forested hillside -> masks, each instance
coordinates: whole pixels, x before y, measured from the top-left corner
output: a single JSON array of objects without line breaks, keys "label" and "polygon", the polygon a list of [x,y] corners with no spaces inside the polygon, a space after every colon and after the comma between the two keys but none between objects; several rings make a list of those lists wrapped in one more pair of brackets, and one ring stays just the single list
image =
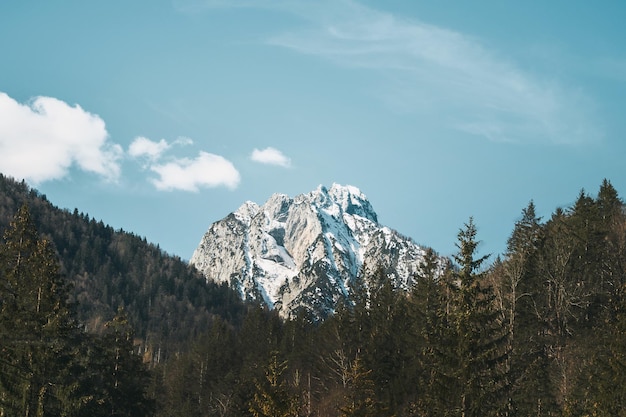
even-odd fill
[{"label": "forested hillside", "polygon": [[75,305],[69,301],[70,286],[59,272],[60,267],[52,243],[38,234],[27,206],[23,205],[14,216],[0,243],[0,416],[138,416],[153,415],[155,403],[147,390],[149,375],[146,367],[135,351],[133,332],[121,307],[114,318],[106,323],[100,335],[87,333],[76,317]]},{"label": "forested hillside", "polygon": [[124,308],[146,353],[157,362],[185,345],[190,338],[205,330],[216,315],[237,321],[242,313],[243,305],[237,295],[224,286],[209,283],[183,260],[165,253],[157,246],[134,234],[113,228],[76,210],[72,212],[56,208],[47,198],[25,184],[0,175],[0,235],[8,226],[10,221],[22,205],[27,204],[36,229],[52,243],[61,263],[61,272],[72,285],[71,298],[77,302],[78,318],[90,332],[100,332],[105,322],[112,319],[120,306]]},{"label": "forested hillside", "polygon": [[[32,253],[33,277],[57,284],[47,287],[15,279],[15,250],[15,226],[7,229],[2,254],[0,340],[2,374],[0,400],[9,405],[31,404],[30,415],[97,415],[108,409],[108,415],[213,416],[620,416],[626,406],[626,215],[617,191],[605,179],[595,197],[581,191],[573,207],[558,208],[548,219],[539,218],[531,201],[511,229],[506,252],[496,259],[480,253],[479,227],[471,218],[458,230],[457,252],[442,275],[436,252],[429,251],[410,291],[395,289],[382,268],[368,276],[361,275],[355,284],[354,304],[342,305],[323,323],[302,315],[287,321],[259,306],[242,306],[228,289],[205,284],[177,258],[171,258],[132,234],[116,231],[81,214],[59,211],[23,184],[2,179],[3,217],[20,213],[18,204],[28,203],[43,237],[50,236],[55,245]],[[134,385],[140,392],[112,389],[118,386],[114,375],[138,376],[125,387]],[[150,340],[167,340],[171,352],[157,360]],[[116,317],[117,307],[124,307],[140,338],[133,348],[123,309]],[[63,274],[54,274],[54,246],[63,261]],[[51,309],[41,311],[39,294],[50,294]],[[81,315],[72,316],[72,304],[64,301],[71,292]],[[127,352],[126,361],[117,363],[115,352]],[[125,362],[131,371],[121,375],[116,370]],[[137,363],[139,349],[143,349],[144,365]],[[65,277],[77,287],[63,289]],[[64,231],[59,239],[49,223]],[[88,324],[87,333],[79,330],[81,321]],[[40,317],[40,311],[54,312]],[[47,407],[38,414],[33,409]]]}]

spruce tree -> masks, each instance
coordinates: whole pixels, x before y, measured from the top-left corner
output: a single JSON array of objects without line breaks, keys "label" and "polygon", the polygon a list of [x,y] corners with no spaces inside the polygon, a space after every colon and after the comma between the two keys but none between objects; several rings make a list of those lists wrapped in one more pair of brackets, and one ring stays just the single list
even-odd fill
[{"label": "spruce tree", "polygon": [[533,415],[541,415],[541,409],[550,410],[551,394],[550,380],[542,372],[547,360],[544,344],[542,338],[544,328],[542,319],[537,313],[537,302],[542,293],[543,283],[537,268],[538,251],[542,241],[543,229],[534,204],[531,200],[523,211],[521,219],[515,223],[515,227],[508,240],[506,253],[500,269],[495,274],[504,294],[510,356],[507,366],[511,385],[511,414],[520,416]]},{"label": "spruce tree", "polygon": [[476,238],[477,230],[472,217],[459,233],[457,246],[459,251],[454,257],[458,267],[453,274],[455,287],[453,297],[453,328],[455,340],[452,346],[456,367],[453,371],[457,385],[454,391],[457,396],[455,403],[458,414],[465,417],[499,415],[506,407],[506,371],[504,364],[507,358],[506,333],[501,321],[501,313],[495,308],[493,288],[487,281],[485,272],[481,269],[488,255],[477,257],[477,250],[479,242]]},{"label": "spruce tree", "polygon": [[447,327],[448,323],[445,308],[445,296],[447,287],[445,277],[450,275],[448,262],[442,265],[439,257],[433,249],[427,249],[422,263],[411,290],[409,309],[413,328],[412,333],[414,340],[415,358],[412,367],[415,377],[413,381],[413,396],[409,407],[411,416],[442,416],[447,409],[447,385],[444,376],[445,370],[449,365],[445,351],[447,342]]},{"label": "spruce tree", "polygon": [[605,224],[607,228],[617,225],[623,214],[623,201],[619,198],[617,190],[613,186],[610,181],[604,179],[600,187],[597,198],[596,200],[600,217]]},{"label": "spruce tree", "polygon": [[[50,242],[38,235],[27,206],[21,206],[4,235],[4,242],[0,247],[0,416],[77,416],[118,415],[146,416],[150,414],[150,401],[137,393],[146,387],[147,373],[139,357],[132,355],[132,333],[126,322],[123,338],[119,330],[113,330],[102,338],[84,333],[77,320],[74,305],[69,302],[69,287],[61,273],[55,252]],[[115,407],[109,407],[112,401]]]},{"label": "spruce tree", "polygon": [[345,404],[339,409],[341,417],[380,417],[384,415],[383,411],[376,399],[374,381],[370,378],[371,370],[365,368],[360,357],[357,356],[350,367],[348,375],[348,384],[345,397]]},{"label": "spruce tree", "polygon": [[575,340],[581,336],[581,326],[585,321],[590,303],[592,292],[590,271],[595,267],[588,262],[589,242],[585,237],[585,229],[589,229],[593,226],[582,217],[588,203],[586,195],[580,193],[577,208],[569,213],[561,209],[557,209],[545,226],[538,259],[538,275],[542,281],[542,285],[535,298],[536,309],[542,328],[536,339],[542,347],[543,367],[549,376],[550,386],[542,403],[542,409],[546,409],[548,399],[560,407],[564,406],[568,400],[573,382],[579,370],[579,364],[569,360],[576,346]]},{"label": "spruce tree", "polygon": [[626,367],[626,306],[624,302],[626,269],[626,221],[623,211],[623,204],[612,185],[605,179],[602,184],[595,203],[596,207],[595,227],[599,236],[593,243],[594,257],[589,260],[596,272],[591,304],[587,315],[592,319],[590,324],[574,341],[587,358],[578,365],[580,369],[567,403],[567,415],[626,416],[626,379],[623,374]]},{"label": "spruce tree", "polygon": [[300,407],[299,400],[297,396],[293,394],[284,378],[284,373],[287,368],[287,362],[278,360],[278,352],[272,352],[270,361],[266,368],[264,380],[256,381],[256,391],[250,405],[249,410],[254,417],[297,417]]},{"label": "spruce tree", "polygon": [[0,349],[2,353],[0,365],[0,415],[13,416],[36,416],[77,413],[83,402],[78,396],[77,377],[70,373],[76,364],[80,333],[72,307],[68,300],[68,287],[59,271],[59,265],[51,245],[47,240],[39,237],[27,206],[21,206],[4,235],[4,244],[0,246]]},{"label": "spruce tree", "polygon": [[96,416],[113,416],[143,417],[152,415],[154,411],[154,401],[147,395],[147,389],[150,381],[148,371],[140,356],[135,353],[134,340],[134,333],[124,310],[120,308],[114,318],[105,324],[105,332],[102,337],[94,340],[91,349],[86,367],[90,377],[88,381],[92,395],[89,404],[89,415]]},{"label": "spruce tree", "polygon": [[583,362],[584,366],[578,382],[577,391],[568,404],[568,415],[573,415],[622,417],[626,416],[626,311],[622,311],[618,316],[617,321],[609,325],[599,337],[604,339],[602,345],[592,351],[590,361]]},{"label": "spruce tree", "polygon": [[609,181],[605,179],[600,188],[596,201],[599,220],[600,239],[595,243],[598,247],[597,257],[594,261],[598,264],[598,273],[599,291],[602,295],[598,300],[609,306],[601,311],[605,314],[605,320],[612,322],[616,320],[618,311],[624,300],[624,289],[626,282],[626,268],[623,255],[626,251],[626,214],[624,210],[624,204],[618,195],[616,190]]},{"label": "spruce tree", "polygon": [[370,295],[370,311],[371,325],[368,337],[367,348],[359,358],[363,358],[363,364],[372,370],[371,377],[375,384],[378,401],[387,408],[394,411],[403,405],[413,378],[413,371],[410,367],[415,355],[414,339],[412,337],[412,324],[408,314],[408,303],[406,293],[393,287],[393,282],[383,268],[378,267],[372,280],[375,284]]}]

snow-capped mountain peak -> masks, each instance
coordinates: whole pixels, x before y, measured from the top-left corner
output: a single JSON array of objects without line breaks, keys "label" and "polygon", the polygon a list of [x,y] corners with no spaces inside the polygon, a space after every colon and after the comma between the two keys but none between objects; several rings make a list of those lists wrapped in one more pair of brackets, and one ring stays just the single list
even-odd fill
[{"label": "snow-capped mountain peak", "polygon": [[409,288],[423,258],[424,250],[411,241],[392,230],[378,224],[377,216],[366,196],[357,187],[334,184],[329,189],[321,185],[314,191],[291,198],[284,194],[273,194],[262,206],[247,201],[234,213],[211,225],[190,260],[208,279],[228,283],[239,289],[243,298],[259,300],[287,317],[302,308],[321,318],[331,314],[339,301],[349,299],[351,286],[359,273],[367,274],[381,265],[398,288]]},{"label": "snow-capped mountain peak", "polygon": [[378,223],[377,216],[366,196],[357,187],[351,186],[342,186],[334,183],[328,193],[336,203],[340,205],[344,213],[352,215],[357,215],[370,220],[375,223]]},{"label": "snow-capped mountain peak", "polygon": [[242,205],[234,212],[234,216],[239,220],[247,224],[249,224],[252,218],[257,214],[259,210],[259,206],[255,203],[250,201],[247,201]]}]

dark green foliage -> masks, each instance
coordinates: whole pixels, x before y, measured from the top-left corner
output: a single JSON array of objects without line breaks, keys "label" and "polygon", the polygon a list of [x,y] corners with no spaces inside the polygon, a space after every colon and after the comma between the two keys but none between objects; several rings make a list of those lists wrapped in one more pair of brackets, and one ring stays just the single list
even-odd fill
[{"label": "dark green foliage", "polygon": [[[243,305],[229,288],[208,284],[179,259],[171,257],[132,234],[114,230],[82,214],[57,210],[24,184],[0,178],[0,222],[7,231],[0,272],[0,406],[5,415],[42,415],[146,415],[191,417],[275,415],[300,416],[621,416],[626,406],[626,220],[624,206],[610,182],[604,180],[595,198],[582,191],[571,208],[557,210],[542,223],[532,201],[523,209],[507,243],[507,251],[487,266],[487,257],[480,256],[476,225],[471,218],[458,235],[458,252],[449,263],[428,249],[412,289],[395,288],[382,267],[370,276],[362,272],[350,285],[352,302],[337,307],[336,313],[321,322],[302,312],[289,322],[256,305]],[[27,200],[32,206],[32,222],[17,208]],[[9,218],[18,212],[13,228],[8,228]],[[137,351],[151,366],[149,374]],[[63,261],[60,270],[55,260],[57,253]]]},{"label": "dark green foliage", "polygon": [[414,359],[411,364],[410,371],[411,378],[406,382],[413,392],[408,398],[409,402],[408,407],[412,415],[424,416],[429,415],[443,415],[443,410],[447,409],[447,387],[445,375],[445,370],[448,363],[446,356],[446,349],[451,340],[449,331],[450,321],[447,293],[450,288],[443,277],[450,277],[449,265],[440,265],[439,258],[433,250],[429,249],[426,253],[420,274],[416,277],[416,281],[409,298],[409,314],[412,328],[408,334],[411,335]]},{"label": "dark green foliage", "polygon": [[27,206],[21,206],[4,235],[4,241],[0,248],[0,416],[96,416],[100,415],[141,416],[152,415],[151,401],[147,399],[145,390],[150,379],[140,357],[135,356],[131,329],[122,317],[116,317],[115,328],[101,338],[85,334],[75,318],[75,311],[69,301],[69,288],[59,270],[58,260],[48,240],[40,238],[30,216]]},{"label": "dark green foliage", "polygon": [[4,231],[20,206],[28,203],[34,225],[40,233],[48,239],[58,255],[61,265],[61,271],[72,285],[71,297],[77,304],[77,318],[91,332],[103,332],[104,324],[115,316],[118,308],[123,307],[147,356],[155,363],[167,358],[170,353],[183,349],[190,339],[205,331],[212,319],[217,316],[235,321],[240,320],[243,313],[243,305],[237,294],[226,286],[206,282],[205,278],[180,258],[167,255],[160,248],[133,234],[114,229],[76,210],[71,212],[57,208],[25,184],[0,175],[0,231]]},{"label": "dark green foliage", "polygon": [[128,321],[124,311],[120,309],[114,318],[105,324],[105,331],[101,337],[93,338],[90,345],[85,365],[86,375],[82,376],[91,391],[91,395],[85,407],[85,415],[96,416],[143,416],[154,415],[154,400],[149,398],[147,391],[150,381],[150,375],[140,356],[136,354],[136,349],[134,345],[134,332]]},{"label": "dark green foliage", "polygon": [[58,264],[48,241],[39,237],[33,224],[27,206],[22,206],[4,234],[4,242],[0,248],[0,349],[2,353],[0,367],[0,414],[15,415],[38,415],[73,412],[79,408],[80,399],[75,395],[77,386],[67,368],[74,367],[76,342],[80,337],[80,331],[73,315],[73,311],[67,301],[68,289],[58,271]]},{"label": "dark green foliage", "polygon": [[[540,224],[534,213],[534,205],[524,211],[522,220],[517,223],[509,243],[509,251],[494,277],[500,284],[508,306],[507,313],[513,348],[511,362],[512,404],[516,415],[615,415],[613,405],[621,401],[617,393],[625,389],[626,385],[617,378],[611,365],[620,354],[618,323],[623,304],[625,219],[623,213],[623,205],[610,183],[605,180],[596,199],[581,191],[573,207],[567,210],[557,209],[545,224]],[[518,284],[512,288],[509,284],[514,281]]]},{"label": "dark green foliage", "polygon": [[[410,292],[391,287],[384,270],[379,268],[372,276],[359,276],[352,285],[354,304],[340,306],[335,314],[322,322],[312,322],[303,317],[283,323],[270,312],[250,308],[243,327],[229,330],[231,356],[224,360],[206,340],[197,346],[212,370],[212,354],[220,364],[229,363],[188,414],[202,416],[202,410],[214,410],[208,415],[251,415],[248,406],[260,388],[253,382],[264,380],[262,364],[271,360],[271,351],[287,359],[281,374],[294,395],[300,395],[300,415],[315,416],[359,415],[432,416],[548,416],[621,415],[623,403],[626,338],[623,323],[626,288],[626,225],[621,202],[607,181],[596,200],[581,192],[577,203],[570,210],[558,210],[543,224],[532,202],[525,208],[510,237],[507,252],[488,267],[485,256],[478,256],[477,228],[471,220],[460,233],[455,264],[443,262],[432,250],[426,253],[423,268]],[[190,376],[198,374],[199,359],[186,358],[197,365],[188,367]],[[229,407],[200,406],[217,398]]]},{"label": "dark green foliage", "polygon": [[476,238],[477,230],[471,217],[464,229],[459,232],[457,246],[459,250],[454,258],[458,266],[452,270],[450,282],[451,292],[450,324],[447,379],[450,389],[456,400],[449,405],[463,416],[482,416],[497,415],[506,408],[506,370],[505,363],[509,354],[506,337],[506,330],[502,322],[502,313],[495,302],[495,294],[485,272],[481,269],[488,256],[476,257],[479,242]]}]

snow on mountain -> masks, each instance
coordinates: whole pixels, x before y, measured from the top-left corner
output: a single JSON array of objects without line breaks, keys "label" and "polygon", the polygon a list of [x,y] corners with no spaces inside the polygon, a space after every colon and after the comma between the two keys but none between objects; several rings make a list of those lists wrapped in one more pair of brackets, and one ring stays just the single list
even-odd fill
[{"label": "snow on mountain", "polygon": [[350,298],[350,287],[360,272],[367,277],[380,265],[397,288],[407,289],[411,286],[414,274],[419,270],[425,251],[412,241],[393,230],[378,223],[377,216],[366,196],[357,187],[334,184],[328,189],[321,185],[314,191],[291,198],[283,194],[273,194],[262,207],[252,202],[246,202],[235,212],[212,224],[201,240],[190,261],[209,279],[219,282],[227,282],[240,291],[242,298],[261,301],[271,308],[276,308],[283,317],[289,317],[303,308],[321,319],[332,313],[338,302]]}]

